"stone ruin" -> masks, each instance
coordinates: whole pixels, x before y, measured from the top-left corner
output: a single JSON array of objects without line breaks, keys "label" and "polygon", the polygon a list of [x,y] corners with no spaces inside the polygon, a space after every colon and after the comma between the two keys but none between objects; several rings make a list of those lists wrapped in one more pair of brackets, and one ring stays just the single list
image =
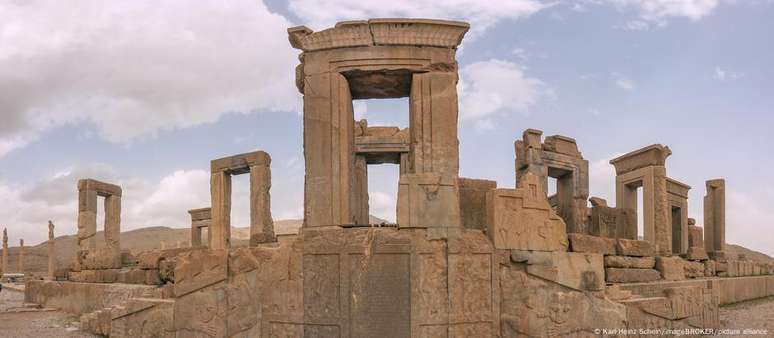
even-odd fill
[{"label": "stone ruin", "polygon": [[[688,215],[688,186],[666,176],[667,146],[652,145],[611,160],[616,170],[616,207],[598,197],[589,197],[588,165],[574,139],[559,135],[543,138],[540,130],[527,129],[515,144],[516,187],[498,187],[495,181],[459,177],[458,119],[456,50],[469,27],[463,22],[411,19],[375,19],[366,21],[348,21],[316,33],[303,26],[288,29],[291,46],[302,51],[295,81],[304,101],[304,150],[306,169],[303,225],[298,234],[278,242],[270,212],[270,156],[261,151],[211,161],[211,207],[191,210],[191,246],[131,253],[119,249],[121,187],[92,180],[79,181],[78,235],[80,250],[76,263],[53,281],[28,281],[25,301],[58,308],[80,315],[82,327],[94,333],[116,337],[514,337],[592,336],[596,329],[718,328],[718,305],[774,295],[774,266],[726,256],[724,181],[708,180],[703,232]],[[400,165],[396,227],[369,225],[367,165],[384,163]],[[352,101],[356,99],[409,97],[409,128],[381,127],[354,120]],[[250,173],[251,239],[247,246],[234,246],[230,240],[231,175]],[[105,247],[95,246],[97,196],[106,197]],[[638,238],[637,189],[643,189],[644,238]],[[556,195],[548,196],[548,177],[556,179]]]}]

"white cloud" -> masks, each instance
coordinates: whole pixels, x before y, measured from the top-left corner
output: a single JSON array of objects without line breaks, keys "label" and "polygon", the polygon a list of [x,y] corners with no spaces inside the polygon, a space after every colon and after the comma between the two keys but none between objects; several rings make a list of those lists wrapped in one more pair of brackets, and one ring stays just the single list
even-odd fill
[{"label": "white cloud", "polygon": [[369,191],[369,210],[370,214],[382,219],[392,222],[396,222],[396,199],[392,195],[379,191]]},{"label": "white cloud", "polygon": [[269,12],[262,1],[238,0],[226,2],[211,0],[197,1],[195,6],[183,1],[132,1],[119,4],[84,0],[61,1],[39,0],[3,2],[0,6],[0,74],[0,100],[3,104],[3,122],[0,126],[0,156],[33,141],[42,131],[69,123],[88,122],[94,125],[102,137],[114,142],[126,142],[143,135],[152,135],[159,130],[181,128],[215,121],[226,112],[250,112],[256,110],[297,111],[300,102],[292,80],[298,53],[288,46],[286,28],[293,25],[282,16]]},{"label": "white cloud", "polygon": [[301,18],[306,25],[316,30],[332,27],[337,21],[348,20],[361,20],[380,17],[411,17],[464,20],[471,24],[471,33],[481,32],[495,25],[504,20],[515,20],[527,17],[552,5],[548,1],[530,0],[504,0],[500,1],[456,0],[443,1],[425,0],[364,1],[358,0],[289,0],[289,9]]},{"label": "white cloud", "polygon": [[605,4],[615,6],[621,11],[632,10],[636,12],[637,18],[628,21],[624,24],[616,27],[626,30],[649,30],[653,28],[663,27],[667,25],[668,19],[673,18],[686,18],[692,21],[698,21],[710,15],[719,6],[719,0],[576,0],[572,8],[577,11],[583,11],[587,10],[588,5],[598,5]]},{"label": "white cloud", "polygon": [[744,76],[743,75],[742,73],[720,69],[722,68],[716,66],[713,77],[718,80],[721,81],[731,81],[736,80]]},{"label": "white cloud", "polygon": [[636,83],[632,80],[625,76],[619,73],[612,73],[611,76],[613,79],[616,86],[622,89],[629,91],[634,90],[636,87]]},{"label": "white cloud", "polygon": [[526,115],[541,99],[554,97],[554,92],[541,80],[527,76],[522,68],[514,63],[495,59],[467,64],[461,71],[460,89],[460,116],[462,120],[477,120],[489,117],[494,113],[503,111],[518,112]]}]

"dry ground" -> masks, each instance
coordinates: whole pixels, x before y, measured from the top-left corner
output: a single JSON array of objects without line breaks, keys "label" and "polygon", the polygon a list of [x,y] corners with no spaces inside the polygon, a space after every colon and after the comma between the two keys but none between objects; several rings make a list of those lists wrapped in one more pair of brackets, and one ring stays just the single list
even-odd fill
[{"label": "dry ground", "polygon": [[[716,337],[774,337],[774,297],[760,299],[724,306],[720,308],[720,314],[721,324],[724,328],[738,330],[741,332],[727,332],[723,335],[717,335]],[[749,331],[745,334],[744,329],[751,330],[757,330],[757,332]]]},{"label": "dry ground", "polygon": [[23,307],[23,293],[5,288],[0,293],[0,337],[29,338],[68,337],[99,337],[81,331],[77,329],[77,324],[78,318],[59,311],[53,311],[17,312],[20,311],[28,311],[31,309]]}]

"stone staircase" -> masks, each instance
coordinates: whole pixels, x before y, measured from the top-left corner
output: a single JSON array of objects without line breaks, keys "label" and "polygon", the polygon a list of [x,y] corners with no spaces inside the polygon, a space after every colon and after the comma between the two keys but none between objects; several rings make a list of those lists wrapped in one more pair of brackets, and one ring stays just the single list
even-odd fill
[{"label": "stone staircase", "polygon": [[156,292],[153,290],[148,290],[138,297],[132,297],[118,304],[81,315],[80,320],[80,329],[84,331],[99,335],[111,337],[127,337],[130,332],[141,333],[141,337],[164,337],[168,336],[163,327],[159,327],[145,323],[141,323],[139,330],[135,330],[131,327],[127,327],[127,321],[123,319],[139,312],[155,309],[158,307],[167,309],[171,313],[174,303],[173,299],[165,298],[163,292]]}]

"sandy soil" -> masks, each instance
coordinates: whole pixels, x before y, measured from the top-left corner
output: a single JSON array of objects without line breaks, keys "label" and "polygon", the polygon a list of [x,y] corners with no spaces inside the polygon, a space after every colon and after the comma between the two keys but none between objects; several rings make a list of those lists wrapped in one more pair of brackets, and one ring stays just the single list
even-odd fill
[{"label": "sandy soil", "polygon": [[770,337],[774,336],[774,297],[770,297],[761,299],[729,305],[720,308],[721,325],[730,331],[725,332],[721,335],[717,335],[714,337]]},{"label": "sandy soil", "polygon": [[0,337],[36,338],[59,337],[99,337],[94,335],[80,331],[78,328],[78,318],[59,311],[37,311],[29,312],[31,309],[23,307],[23,293],[4,288],[0,293]]}]

